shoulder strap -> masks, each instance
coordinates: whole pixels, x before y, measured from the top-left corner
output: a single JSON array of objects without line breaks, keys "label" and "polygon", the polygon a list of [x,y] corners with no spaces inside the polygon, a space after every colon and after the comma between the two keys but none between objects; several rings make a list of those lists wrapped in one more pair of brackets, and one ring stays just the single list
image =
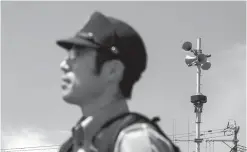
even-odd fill
[{"label": "shoulder strap", "polygon": [[58,152],[72,152],[72,147],[73,141],[72,143],[73,140],[71,136],[67,141],[63,143],[63,144],[60,148]]},{"label": "shoulder strap", "polygon": [[[159,117],[155,117],[152,119],[151,120],[145,116],[141,114],[132,112],[130,113],[126,113],[116,117],[106,122],[97,133],[94,138],[93,141],[93,142],[98,150],[100,152],[113,152],[115,147],[115,143],[117,139],[120,132],[125,128],[132,124],[142,122],[150,124],[163,136],[170,142],[172,143],[171,141],[160,128],[156,122],[160,120]],[[179,152],[179,149],[173,144],[172,144],[175,151],[175,152]]]},{"label": "shoulder strap", "polygon": [[[60,148],[58,152],[72,152],[73,146],[73,137],[71,137],[65,141]],[[73,127],[72,128],[72,132],[73,130],[74,127],[79,125],[82,121],[86,119],[88,117],[82,116],[77,122],[75,126]]]}]

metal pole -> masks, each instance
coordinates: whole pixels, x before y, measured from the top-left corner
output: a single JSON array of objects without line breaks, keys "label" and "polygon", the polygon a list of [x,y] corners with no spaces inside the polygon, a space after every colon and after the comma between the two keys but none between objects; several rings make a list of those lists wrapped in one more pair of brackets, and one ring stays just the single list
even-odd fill
[{"label": "metal pole", "polygon": [[238,151],[237,148],[238,141],[237,136],[238,131],[237,130],[237,126],[235,126],[234,135],[233,143],[234,142],[233,152],[237,152]]},{"label": "metal pole", "polygon": [[[202,94],[200,92],[200,88],[201,84],[200,83],[201,69],[201,65],[199,65],[201,64],[197,65],[197,87],[196,94],[198,95]],[[201,48],[201,38],[198,38],[197,41],[197,50],[198,54],[202,53]]]},{"label": "metal pole", "polygon": [[189,144],[190,137],[189,133],[190,131],[190,127],[189,122],[190,122],[188,118],[188,152],[191,150],[189,150],[190,146],[190,142]]},{"label": "metal pole", "polygon": [[[201,115],[201,110],[197,110],[196,113],[196,139],[200,139],[200,131]],[[201,68],[200,66],[202,65],[197,65],[197,88],[196,92],[197,90],[196,94],[199,95],[201,94],[200,89],[200,80],[201,72]],[[198,53],[201,53],[201,38],[198,38],[197,41],[197,49]],[[200,152],[200,143],[198,140],[196,143],[196,152]]]},{"label": "metal pole", "polygon": [[173,142],[175,142],[174,131],[174,118],[173,121]]},{"label": "metal pole", "polygon": [[[176,138],[176,118],[174,121],[174,138]],[[176,140],[175,143],[176,145]]]},{"label": "metal pole", "polygon": [[201,46],[201,38],[197,38],[197,49],[198,53],[202,53]]},{"label": "metal pole", "polygon": [[[196,126],[196,137],[194,140],[194,141],[196,144],[196,152],[200,152],[200,144],[203,140],[204,139],[200,138],[200,130],[201,116],[203,105],[203,104],[207,102],[207,97],[201,93],[200,87],[201,85],[201,69],[203,65],[203,70],[207,70],[210,68],[211,64],[211,63],[207,61],[207,58],[211,56],[212,55],[206,55],[202,54],[201,45],[201,38],[197,38],[197,45],[196,49],[192,49],[192,45],[190,42],[186,42],[184,43],[182,48],[186,51],[189,51],[193,53],[196,57],[197,58],[191,57],[186,57],[185,61],[188,66],[197,66],[197,72],[196,79],[197,77],[196,84],[196,95],[192,95],[191,97],[191,101],[194,105],[195,109],[194,111],[196,114],[196,122],[195,120]],[[184,47],[187,45],[188,45],[188,47]],[[202,62],[206,61],[205,62],[205,63]]]},{"label": "metal pole", "polygon": [[214,141],[213,143],[213,152],[214,152]]},{"label": "metal pole", "polygon": [[201,65],[197,65],[197,87],[196,94],[199,95],[201,94],[200,89],[201,83],[200,85],[201,80],[200,82],[201,78],[200,80],[201,72]]},{"label": "metal pole", "polygon": [[[200,139],[200,126],[201,118],[201,114],[202,113],[198,112],[196,114],[196,139]],[[196,152],[200,152],[200,142],[196,142]]]}]

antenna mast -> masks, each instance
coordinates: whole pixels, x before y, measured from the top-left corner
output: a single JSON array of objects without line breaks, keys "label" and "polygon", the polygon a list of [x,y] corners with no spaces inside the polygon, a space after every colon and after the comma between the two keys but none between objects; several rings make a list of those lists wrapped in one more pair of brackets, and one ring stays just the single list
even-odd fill
[{"label": "antenna mast", "polygon": [[201,38],[197,38],[197,45],[196,49],[192,49],[192,45],[191,42],[185,42],[182,47],[185,51],[189,51],[193,53],[194,55],[195,56],[191,56],[187,55],[185,59],[186,64],[190,67],[192,66],[196,66],[197,68],[197,73],[196,78],[197,76],[196,87],[196,95],[192,95],[191,97],[191,101],[194,105],[195,109],[194,111],[196,114],[196,122],[195,120],[196,126],[196,137],[194,140],[194,141],[196,144],[196,152],[200,152],[200,144],[203,140],[204,139],[200,138],[200,131],[201,115],[203,107],[203,104],[207,102],[207,97],[201,93],[200,87],[201,85],[201,69],[206,70],[207,70],[211,67],[211,63],[206,59],[211,56],[210,54],[208,55],[203,54],[201,48]]}]

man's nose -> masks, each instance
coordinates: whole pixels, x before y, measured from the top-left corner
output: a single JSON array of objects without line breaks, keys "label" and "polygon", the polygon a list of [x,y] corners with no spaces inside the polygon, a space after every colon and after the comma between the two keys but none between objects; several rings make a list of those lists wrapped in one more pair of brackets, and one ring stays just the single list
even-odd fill
[{"label": "man's nose", "polygon": [[70,67],[67,61],[67,59],[63,60],[60,64],[60,69],[64,72],[68,72],[70,69]]}]

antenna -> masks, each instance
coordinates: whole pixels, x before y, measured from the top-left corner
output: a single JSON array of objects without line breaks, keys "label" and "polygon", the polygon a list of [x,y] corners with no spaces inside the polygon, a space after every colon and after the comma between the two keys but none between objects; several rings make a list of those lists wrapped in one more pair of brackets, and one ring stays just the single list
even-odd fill
[{"label": "antenna", "polygon": [[200,131],[201,115],[203,107],[203,104],[207,102],[207,97],[201,93],[200,86],[201,88],[201,82],[200,84],[201,78],[201,68],[202,70],[206,70],[210,69],[211,65],[211,63],[206,59],[212,56],[209,54],[203,54],[201,48],[201,38],[197,38],[197,45],[196,49],[193,49],[192,47],[192,43],[190,42],[185,42],[182,46],[183,49],[188,52],[189,51],[193,53],[195,55],[193,56],[187,55],[185,59],[185,63],[189,66],[187,67],[196,66],[197,68],[196,95],[192,95],[191,97],[191,101],[194,105],[195,109],[194,111],[196,114],[196,137],[194,140],[194,141],[196,144],[196,152],[200,152],[200,143],[204,140],[199,136],[201,135]]}]

